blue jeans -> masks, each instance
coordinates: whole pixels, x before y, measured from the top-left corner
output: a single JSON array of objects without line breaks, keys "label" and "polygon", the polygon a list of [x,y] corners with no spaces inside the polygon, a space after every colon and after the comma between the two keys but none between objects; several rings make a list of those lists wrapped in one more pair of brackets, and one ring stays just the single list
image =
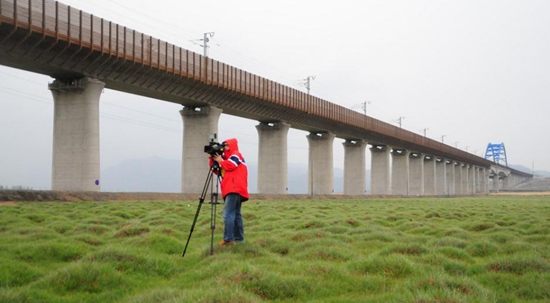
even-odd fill
[{"label": "blue jeans", "polygon": [[230,193],[225,198],[223,213],[224,227],[224,241],[244,241],[244,230],[243,221],[241,213],[241,208],[242,204],[240,194]]}]

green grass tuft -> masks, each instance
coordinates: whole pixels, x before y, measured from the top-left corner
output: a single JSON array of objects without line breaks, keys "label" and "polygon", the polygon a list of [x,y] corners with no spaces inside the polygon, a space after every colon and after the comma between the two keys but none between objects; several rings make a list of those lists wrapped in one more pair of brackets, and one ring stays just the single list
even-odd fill
[{"label": "green grass tuft", "polygon": [[128,282],[124,275],[116,272],[111,266],[91,263],[75,263],[50,274],[36,283],[38,287],[50,289],[57,294],[65,294],[74,292],[95,293],[108,292],[109,289],[127,286]]},{"label": "green grass tuft", "polygon": [[428,252],[428,248],[422,245],[416,244],[400,244],[396,245],[393,245],[388,248],[381,253],[385,254],[389,254],[394,253],[406,255],[421,255],[427,252]]},{"label": "green grass tuft", "polygon": [[487,266],[488,270],[495,272],[511,273],[513,274],[522,275],[528,272],[537,272],[541,273],[550,272],[550,264],[544,259],[540,257],[534,257],[529,256],[525,257],[514,257],[502,259],[490,262]]},{"label": "green grass tuft", "polygon": [[466,251],[471,255],[475,257],[487,257],[493,255],[497,252],[498,248],[496,245],[488,241],[483,241],[481,242],[475,242],[471,244],[466,247]]},{"label": "green grass tuft", "polygon": [[22,286],[30,283],[38,278],[42,276],[42,272],[34,266],[30,265],[27,263],[21,261],[11,260],[0,258],[0,289],[7,288]]},{"label": "green grass tuft", "polygon": [[356,262],[351,265],[351,269],[361,274],[369,275],[371,274],[378,275],[391,278],[402,278],[412,274],[413,270],[413,266],[409,260],[403,257],[394,255],[388,256],[381,256],[373,257],[361,262]]}]

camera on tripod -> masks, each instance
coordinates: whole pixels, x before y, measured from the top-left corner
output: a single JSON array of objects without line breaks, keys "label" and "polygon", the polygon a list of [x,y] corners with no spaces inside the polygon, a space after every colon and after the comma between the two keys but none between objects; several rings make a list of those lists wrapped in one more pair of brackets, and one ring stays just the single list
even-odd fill
[{"label": "camera on tripod", "polygon": [[[217,162],[210,159],[211,164],[201,196],[199,199],[199,205],[197,209],[185,247],[182,253],[182,257],[184,257],[186,252],[200,212],[201,207],[204,202],[209,186],[210,186],[211,199],[209,204],[211,205],[211,232],[210,255],[213,255],[213,243],[216,218],[216,206],[219,204],[218,199],[218,187],[221,179],[220,166]],[[213,133],[210,137],[210,141],[208,145],[204,146],[204,152],[211,155],[212,157],[217,154],[220,155],[225,151],[225,147],[223,143],[217,142],[217,135]],[[216,174],[218,178],[214,178],[214,174]],[[211,182],[213,178],[215,181]]]},{"label": "camera on tripod", "polygon": [[218,135],[214,134],[210,136],[210,141],[208,145],[204,146],[204,152],[213,156],[217,154],[221,156],[225,149],[225,146],[221,143],[217,142],[217,136]]}]

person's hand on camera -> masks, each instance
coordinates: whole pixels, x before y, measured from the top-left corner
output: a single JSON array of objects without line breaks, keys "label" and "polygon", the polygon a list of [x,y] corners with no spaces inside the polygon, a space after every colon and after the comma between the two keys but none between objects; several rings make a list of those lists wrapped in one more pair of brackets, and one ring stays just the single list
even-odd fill
[{"label": "person's hand on camera", "polygon": [[217,162],[220,163],[224,160],[223,159],[219,154],[216,154],[212,156],[212,159]]}]

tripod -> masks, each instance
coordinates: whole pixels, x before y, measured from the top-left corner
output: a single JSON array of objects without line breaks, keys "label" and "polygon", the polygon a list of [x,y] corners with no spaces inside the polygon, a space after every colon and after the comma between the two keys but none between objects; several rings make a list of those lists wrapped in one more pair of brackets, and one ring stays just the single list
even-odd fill
[{"label": "tripod", "polygon": [[[219,176],[220,168],[218,162],[214,161],[212,165],[209,170],[201,195],[199,199],[199,203],[191,228],[185,247],[181,256],[184,257],[187,249],[202,206],[204,202],[208,189],[208,185],[211,185],[211,198],[209,204],[211,204],[211,236],[210,255],[213,255],[213,248],[214,236],[216,217],[216,208],[219,203],[218,200],[218,186],[220,182],[220,174]],[[212,183],[212,179],[215,172],[217,173],[217,181]],[[215,191],[213,188],[215,182]]]}]

